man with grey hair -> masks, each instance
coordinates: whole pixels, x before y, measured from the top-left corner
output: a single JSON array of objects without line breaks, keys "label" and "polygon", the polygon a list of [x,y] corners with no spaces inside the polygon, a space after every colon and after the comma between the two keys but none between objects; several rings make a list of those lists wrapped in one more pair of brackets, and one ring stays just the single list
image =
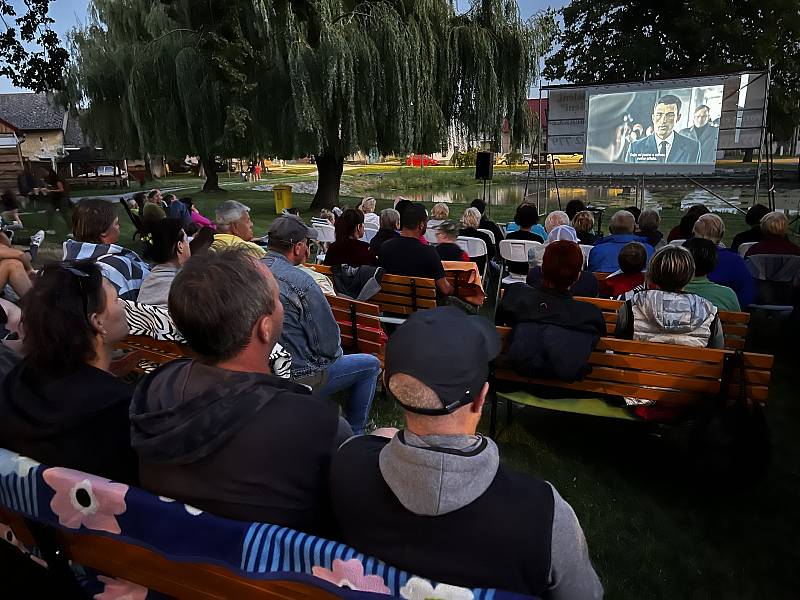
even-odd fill
[{"label": "man with grey hair", "polygon": [[217,251],[232,247],[243,247],[249,251],[258,258],[263,258],[267,252],[261,247],[252,242],[253,236],[253,224],[249,214],[250,208],[236,200],[228,200],[221,203],[215,211],[216,216],[217,232],[214,237],[214,241],[211,246],[211,251]]},{"label": "man with grey hair", "polygon": [[139,458],[141,483],[146,489],[227,518],[266,522],[309,532],[329,533],[328,466],[337,443],[338,408],[334,403],[311,395],[307,388],[272,374],[268,356],[282,332],[283,310],[276,281],[268,269],[244,249],[236,248],[191,258],[176,276],[169,297],[169,313],[198,358],[174,360],[145,377],[137,386],[130,409],[131,443]]},{"label": "man with grey hair", "polygon": [[755,283],[743,259],[738,253],[725,247],[722,242],[725,232],[725,223],[717,214],[708,213],[699,217],[694,226],[692,232],[694,237],[710,240],[717,246],[717,262],[715,267],[707,276],[711,282],[731,288],[735,292],[741,307],[745,308],[754,301],[756,288]]},{"label": "man with grey hair", "polygon": [[655,249],[648,243],[646,238],[634,235],[636,220],[633,214],[625,210],[619,210],[610,218],[609,229],[611,235],[598,240],[589,254],[588,265],[588,271],[595,272],[611,273],[618,270],[618,256],[623,247],[632,242],[639,242],[643,244],[647,252],[647,259],[648,263]]},{"label": "man with grey hair", "polygon": [[356,434],[362,433],[366,425],[380,370],[380,360],[369,354],[343,354],[339,329],[329,304],[312,278],[296,267],[308,260],[310,240],[317,239],[317,231],[304,223],[296,215],[285,215],[274,219],[269,231],[268,253],[262,261],[271,271],[277,281],[284,310],[284,327],[279,341],[292,357],[292,379],[310,386],[324,398],[347,389],[349,394],[345,410],[345,417]]},{"label": "man with grey hair", "polygon": [[545,220],[544,225],[545,231],[549,234],[551,230],[558,226],[565,225],[570,225],[570,219],[566,212],[558,210],[560,211],[554,211],[548,214]]},{"label": "man with grey hair", "polygon": [[513,471],[501,463],[496,443],[476,433],[488,389],[489,362],[500,352],[500,340],[494,326],[482,316],[468,316],[453,306],[415,312],[390,337],[386,350],[385,384],[404,412],[406,429],[352,438],[340,447],[333,460],[331,474],[333,508],[343,541],[397,567],[457,586],[494,588],[542,598],[579,600],[601,598],[604,591],[590,561],[586,540],[574,511],[549,482]]}]

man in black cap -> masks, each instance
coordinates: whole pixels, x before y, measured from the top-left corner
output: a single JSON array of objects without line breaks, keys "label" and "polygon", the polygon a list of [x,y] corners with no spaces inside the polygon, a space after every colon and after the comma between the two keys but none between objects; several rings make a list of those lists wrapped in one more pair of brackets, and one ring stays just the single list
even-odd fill
[{"label": "man in black cap", "polygon": [[343,541],[394,566],[453,585],[499,589],[547,598],[568,599],[600,598],[604,591],[589,559],[585,538],[573,510],[548,482],[504,468],[494,441],[475,433],[488,389],[488,363],[500,353],[500,338],[492,325],[484,317],[468,316],[452,306],[416,312],[391,336],[387,346],[385,383],[405,412],[406,428],[389,439],[374,435],[351,438],[334,456],[331,472],[333,506]]},{"label": "man in black cap", "polygon": [[328,302],[314,279],[298,267],[308,259],[310,241],[317,238],[317,230],[307,226],[297,215],[284,215],[275,219],[269,230],[267,255],[263,260],[278,282],[281,302],[284,309],[283,330],[279,341],[292,357],[291,376],[293,380],[309,385],[324,398],[347,388],[350,393],[344,415],[355,433],[362,433],[366,425],[380,370],[380,361],[374,356],[367,354],[343,354],[339,329]]}]

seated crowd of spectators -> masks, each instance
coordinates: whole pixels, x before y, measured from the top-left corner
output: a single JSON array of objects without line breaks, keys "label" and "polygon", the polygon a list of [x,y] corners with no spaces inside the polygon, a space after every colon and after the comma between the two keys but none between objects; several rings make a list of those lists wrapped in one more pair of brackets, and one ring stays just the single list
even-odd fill
[{"label": "seated crowd of spectators", "polygon": [[[388,337],[382,382],[403,411],[404,429],[374,429],[369,416],[382,368],[379,359],[369,354],[344,354],[339,329],[327,299],[326,277],[306,267],[319,233],[294,213],[276,217],[263,241],[255,238],[249,207],[231,199],[220,204],[211,223],[190,202],[151,192],[135,202],[147,232],[147,260],[119,244],[120,228],[115,205],[101,199],[83,199],[72,213],[73,238],[65,241],[63,261],[44,266],[32,277],[30,258],[0,256],[0,264],[17,263],[6,276],[21,298],[20,353],[1,343],[0,445],[48,464],[69,467],[141,487],[228,518],[268,522],[338,539],[393,565],[455,585],[495,588],[547,598],[599,598],[603,594],[576,514],[550,483],[503,466],[496,443],[476,432],[488,390],[489,363],[500,354],[500,338],[491,320],[446,306],[414,313]],[[444,204],[433,207],[435,245],[425,237],[431,222],[424,204],[402,200],[376,215],[374,198],[366,198],[357,209],[345,209],[334,217],[335,240],[326,247],[325,265],[380,267],[390,274],[432,278],[441,297],[454,293],[441,262],[470,259],[456,242],[459,236],[477,237],[486,244],[485,262],[499,262],[502,239],[535,241],[544,251],[507,267],[522,279],[506,287],[495,321],[514,328],[508,357],[522,374],[574,380],[585,375],[587,359],[607,328],[600,309],[575,297],[600,295],[622,299],[614,335],[623,338],[700,347],[724,347],[719,310],[738,310],[753,302],[753,282],[741,256],[723,246],[724,222],[709,211],[690,210],[677,228],[684,245],[666,244],[656,211],[617,211],[611,218],[607,237],[595,230],[595,215],[579,202],[547,215],[542,226],[536,206],[522,203],[505,231],[487,217],[485,205],[477,199],[457,221]],[[132,386],[111,375],[114,348],[130,331],[125,311],[134,303],[162,306],[196,356],[167,363]],[[739,243],[757,242],[747,254],[800,254],[786,236],[788,221],[783,213],[767,211],[758,218],[760,237],[751,230]],[[290,368],[280,375],[270,365],[278,345],[290,356]],[[363,240],[366,226],[377,230],[369,242]]]}]

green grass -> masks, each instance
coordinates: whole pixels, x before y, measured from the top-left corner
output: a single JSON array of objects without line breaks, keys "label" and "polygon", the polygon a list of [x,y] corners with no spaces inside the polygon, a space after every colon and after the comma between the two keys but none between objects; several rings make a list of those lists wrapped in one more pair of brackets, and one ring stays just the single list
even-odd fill
[{"label": "green grass", "polygon": [[[367,170],[352,169],[345,172],[342,181],[353,193],[366,193],[378,190],[407,191],[414,190],[443,189],[467,186],[474,186],[476,182],[474,167],[459,168],[443,167],[409,168],[396,168],[378,173],[373,169]],[[493,179],[493,184],[500,184],[511,183],[517,179],[512,173],[522,169],[495,168]]]},{"label": "green grass", "polygon": [[[513,424],[502,427],[497,440],[505,464],[550,480],[573,506],[586,533],[592,558],[604,584],[608,598],[640,599],[693,598],[779,599],[796,597],[800,584],[800,551],[796,543],[800,502],[800,405],[796,400],[800,379],[796,357],[773,341],[761,346],[764,351],[777,353],[767,414],[773,436],[774,464],[765,480],[738,492],[717,494],[698,486],[688,475],[687,459],[667,440],[654,438],[637,424],[518,408]],[[220,178],[227,193],[201,193],[201,181],[191,177],[172,177],[158,184],[164,189],[177,188],[194,199],[201,212],[212,217],[215,206],[224,199],[237,199],[251,206],[256,235],[264,235],[275,216],[272,193],[252,190],[253,185]],[[370,419],[377,426],[402,426],[402,413],[390,400],[378,395]],[[51,236],[42,255],[57,258],[67,228],[57,220],[58,235]],[[739,215],[722,214],[728,230],[726,241],[746,226]],[[316,214],[308,209],[313,196],[294,193],[293,200],[305,220]],[[503,222],[513,219],[514,206],[491,206],[492,219]],[[680,220],[680,210],[664,208],[661,228],[666,232]],[[307,175],[269,174],[262,183],[295,182],[308,179]],[[140,250],[130,239],[134,229],[121,210],[122,244]],[[28,230],[44,227],[44,214],[23,216]],[[415,182],[419,174],[402,171],[385,175]],[[342,205],[357,206],[361,196],[342,196]],[[464,177],[452,169],[443,169],[441,179]],[[451,216],[459,217],[467,205],[451,204]],[[377,209],[391,206],[391,199],[380,199]],[[480,430],[488,432],[488,406]],[[776,339],[797,339],[789,332],[781,332]],[[505,412],[501,403],[500,422],[504,424]],[[363,174],[374,173],[374,168],[365,168]],[[482,312],[491,316],[490,305]]]}]

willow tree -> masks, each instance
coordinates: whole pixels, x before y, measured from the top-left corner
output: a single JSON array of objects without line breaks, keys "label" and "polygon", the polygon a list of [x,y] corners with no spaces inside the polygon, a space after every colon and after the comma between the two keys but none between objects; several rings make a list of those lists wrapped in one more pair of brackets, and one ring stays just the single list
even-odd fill
[{"label": "willow tree", "polygon": [[68,95],[75,105],[85,107],[82,118],[88,133],[113,148],[130,151],[199,154],[208,176],[214,179],[213,156],[265,154],[289,158],[315,154],[320,179],[313,207],[337,205],[344,158],[357,151],[377,150],[382,153],[431,152],[447,147],[449,137],[498,145],[504,120],[508,122],[513,144],[526,136],[530,118],[526,98],[543,53],[548,49],[556,28],[553,12],[545,12],[526,22],[520,18],[516,0],[474,0],[469,10],[458,15],[451,0],[93,0],[91,24],[73,33],[73,61],[68,76]]}]

